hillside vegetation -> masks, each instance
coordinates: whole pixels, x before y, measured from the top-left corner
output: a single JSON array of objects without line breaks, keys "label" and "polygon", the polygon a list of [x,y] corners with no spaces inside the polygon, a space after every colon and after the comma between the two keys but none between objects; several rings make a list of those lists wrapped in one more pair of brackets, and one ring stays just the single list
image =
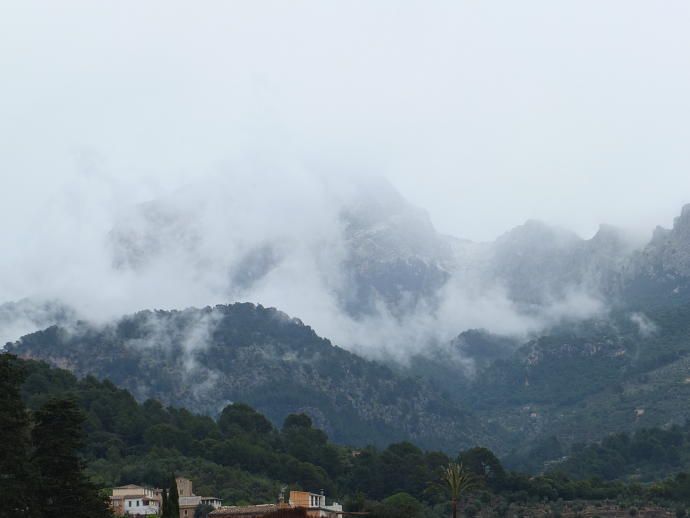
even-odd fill
[{"label": "hillside vegetation", "polygon": [[[162,405],[153,399],[139,404],[132,395],[108,382],[89,377],[79,380],[71,373],[39,362],[23,360],[4,354],[0,359],[15,372],[22,372],[21,396],[33,413],[51,401],[73,401],[84,415],[85,440],[81,451],[92,483],[103,488],[129,483],[163,486],[173,472],[193,478],[197,494],[218,495],[228,504],[274,502],[282,485],[309,490],[323,489],[331,496],[345,502],[347,510],[368,510],[374,518],[405,516],[413,518],[448,516],[447,496],[430,490],[445,465],[454,460],[460,461],[476,481],[475,488],[462,496],[461,507],[467,515],[498,516],[529,509],[551,510],[597,503],[621,508],[653,502],[666,506],[681,507],[690,504],[690,477],[684,473],[652,485],[601,480],[596,470],[579,474],[588,477],[579,480],[565,475],[564,471],[576,473],[580,462],[590,462],[597,445],[583,446],[581,457],[572,457],[557,470],[535,477],[507,471],[492,452],[484,448],[470,448],[453,457],[441,452],[425,451],[408,442],[395,443],[381,450],[372,446],[355,449],[336,445],[303,414],[288,415],[281,428],[274,427],[264,416],[242,403],[227,404],[217,419]],[[687,428],[670,432],[650,431],[651,443],[660,441],[669,452],[671,447],[684,459],[690,458]],[[641,435],[630,440],[634,446],[644,442]],[[628,451],[640,452],[645,449],[632,446]],[[10,452],[6,445],[2,450],[4,456]],[[616,449],[606,442],[602,447]]]},{"label": "hillside vegetation", "polygon": [[6,349],[23,357],[43,359],[54,365],[67,368],[79,376],[91,375],[112,380],[116,385],[130,390],[140,402],[152,397],[173,406],[191,408],[216,416],[229,401],[246,401],[278,425],[289,413],[306,412],[339,443],[361,445],[370,443],[382,445],[401,440],[411,440],[420,445],[441,449],[480,444],[499,445],[500,430],[484,426],[471,414],[425,380],[397,373],[387,367],[352,354],[317,336],[311,328],[279,311],[250,304],[233,304],[180,311],[145,311],[120,319],[114,324],[99,327],[81,323],[71,327],[52,327],[26,336]]}]

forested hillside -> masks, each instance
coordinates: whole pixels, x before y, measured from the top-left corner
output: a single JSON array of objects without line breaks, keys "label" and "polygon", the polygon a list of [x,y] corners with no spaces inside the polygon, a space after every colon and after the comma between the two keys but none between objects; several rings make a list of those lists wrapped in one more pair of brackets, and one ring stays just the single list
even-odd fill
[{"label": "forested hillside", "polygon": [[14,344],[8,344],[7,349],[23,357],[43,359],[54,365],[67,368],[80,376],[91,374],[112,380],[116,385],[129,389],[140,402],[152,397],[175,406],[197,409],[216,416],[229,401],[244,401],[261,411],[275,424],[280,424],[289,413],[306,412],[339,443],[358,445],[370,443],[381,445],[400,440],[412,440],[421,445],[451,450],[478,443],[500,446],[501,429],[485,425],[425,380],[395,372],[387,367],[352,354],[317,336],[311,328],[279,311],[250,304],[234,304],[210,308],[175,311],[144,311],[121,319],[111,325],[94,326],[83,323],[72,327],[53,327],[26,336]]},{"label": "forested hillside", "polygon": [[[670,231],[659,231],[644,249],[634,253],[619,273],[609,275],[611,291],[630,297],[616,300],[596,317],[563,321],[521,340],[475,329],[463,332],[449,344],[432,343],[405,363],[386,365],[357,356],[318,336],[308,325],[277,310],[251,304],[236,304],[177,311],[142,311],[103,325],[68,321],[25,336],[5,347],[22,357],[41,359],[82,376],[92,374],[129,390],[139,402],[152,398],[175,407],[193,409],[214,417],[230,402],[243,401],[253,406],[278,427],[290,413],[305,413],[338,444],[382,446],[405,439],[424,447],[450,452],[477,445],[490,447],[512,466],[536,472],[569,452],[572,445],[600,440],[613,433],[684,424],[690,413],[690,305],[684,301],[690,216],[690,209],[685,209]],[[542,226],[531,224],[498,240],[508,256],[521,251],[547,231]],[[580,242],[549,231],[549,249]],[[620,250],[600,236],[586,246],[613,253]],[[558,271],[570,264],[567,251],[559,251]],[[552,251],[531,266],[551,261]]]},{"label": "forested hillside", "polygon": [[[228,402],[245,401],[262,412],[278,427],[289,413],[306,413],[338,443],[355,445],[376,444],[380,446],[403,439],[448,452],[475,445],[487,445],[511,461],[521,456],[529,458],[533,469],[539,469],[540,463],[558,459],[572,444],[599,440],[612,433],[683,423],[690,415],[686,402],[690,395],[690,305],[675,305],[642,314],[617,309],[605,317],[556,327],[550,333],[518,346],[515,342],[480,332],[463,333],[451,344],[450,355],[418,357],[407,367],[390,368],[358,357],[317,336],[308,326],[275,310],[243,303],[197,310],[141,312],[105,326],[52,327],[7,345],[10,351],[70,369],[79,376],[93,374],[130,390],[139,402],[152,397],[174,406],[196,409],[215,417]],[[451,358],[465,357],[474,361],[474,375]],[[554,436],[561,447],[546,447]],[[535,447],[544,453],[534,456]]]},{"label": "forested hillside", "polygon": [[560,462],[550,463],[548,470],[564,472],[577,478],[597,477],[604,480],[623,479],[645,481],[658,480],[671,474],[690,471],[690,421],[682,426],[674,426],[666,429],[658,428],[641,429],[631,434],[623,433],[611,434],[598,443],[588,444],[579,443],[572,446],[571,453]]},{"label": "forested hillside", "polygon": [[397,443],[381,451],[373,447],[354,449],[333,445],[324,432],[314,427],[310,418],[303,414],[289,414],[280,428],[274,427],[264,416],[242,403],[230,404],[222,410],[217,420],[182,409],[165,407],[155,400],[138,403],[131,394],[107,381],[101,381],[89,376],[79,381],[72,373],[41,363],[16,359],[16,363],[27,373],[21,393],[29,408],[38,408],[46,401],[54,397],[74,399],[86,414],[87,441],[83,451],[93,480],[103,487],[140,482],[156,485],[165,484],[172,470],[184,473],[195,480],[195,486],[200,493],[218,495],[228,502],[273,501],[283,482],[307,489],[324,489],[331,495],[362,493],[377,500],[402,489],[420,497],[439,468],[448,463],[449,457],[443,453],[425,452],[410,443]]},{"label": "forested hillside", "polygon": [[469,390],[455,392],[463,404],[485,418],[496,419],[505,429],[522,434],[523,444],[517,449],[534,463],[536,459],[534,452],[556,437],[562,448],[551,449],[551,457],[540,460],[555,460],[574,443],[597,441],[612,433],[683,424],[690,418],[690,408],[687,404],[690,394],[690,304],[655,309],[645,314],[615,311],[603,318],[555,328],[551,333],[533,340],[518,349],[509,357],[498,359],[479,372]]},{"label": "forested hillside", "polygon": [[[16,359],[8,354],[1,357],[16,372],[23,372],[22,398],[34,413],[48,401],[73,400],[84,414],[86,437],[82,450],[87,472],[96,486],[105,488],[128,483],[141,483],[160,486],[167,482],[172,472],[192,478],[198,493],[219,496],[228,504],[275,501],[282,485],[310,490],[323,489],[332,497],[344,501],[348,510],[367,510],[376,518],[403,516],[414,518],[447,517],[448,496],[430,490],[439,479],[441,468],[458,459],[476,482],[462,497],[462,508],[467,515],[499,516],[521,509],[561,509],[568,506],[613,505],[625,508],[651,501],[676,508],[690,504],[690,478],[684,475],[650,486],[625,483],[569,479],[562,471],[575,472],[588,453],[599,446],[582,446],[581,457],[574,456],[547,475],[533,477],[507,471],[489,449],[477,448],[461,451],[457,457],[434,451],[424,451],[407,442],[393,444],[383,449],[372,447],[354,449],[336,445],[303,414],[289,415],[280,428],[274,427],[265,417],[246,405],[237,403],[226,406],[217,420],[181,409],[165,407],[153,399],[139,404],[132,395],[108,382],[89,377],[79,380],[67,371],[50,367],[44,363]],[[685,429],[670,432],[652,431],[649,436],[675,448],[683,459],[689,458],[688,433]],[[601,475],[595,471],[579,473],[588,477]],[[645,437],[631,439],[631,444],[640,444]],[[3,445],[3,456],[11,450]]]}]

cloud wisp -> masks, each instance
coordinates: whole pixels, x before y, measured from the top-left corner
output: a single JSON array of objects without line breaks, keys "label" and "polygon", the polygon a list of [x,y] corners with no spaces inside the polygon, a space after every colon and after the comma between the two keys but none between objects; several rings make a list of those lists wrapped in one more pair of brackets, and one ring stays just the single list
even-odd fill
[{"label": "cloud wisp", "polygon": [[[250,169],[215,174],[162,197],[142,203],[107,203],[91,197],[52,217],[47,225],[33,230],[35,245],[52,252],[38,255],[32,246],[15,250],[12,259],[19,266],[1,279],[7,299],[59,300],[83,318],[98,323],[144,309],[178,309],[244,301],[273,306],[303,320],[332,342],[369,357],[390,358],[403,362],[432,344],[444,344],[467,328],[482,328],[498,334],[523,337],[566,319],[585,319],[604,310],[602,300],[579,285],[528,310],[511,298],[499,281],[479,278],[485,253],[480,243],[458,259],[446,237],[437,234],[425,213],[403,200],[387,182],[352,176],[325,176],[300,168],[284,171]],[[379,272],[362,278],[362,270],[398,271],[402,263],[404,275],[416,275],[417,269],[443,276],[430,292],[421,280],[418,293],[396,285],[406,279],[385,279],[397,298],[392,302],[374,290],[365,311],[352,311],[368,282],[377,282]],[[44,316],[6,323],[2,334],[7,340],[19,338],[13,334],[47,324]],[[66,208],[77,186],[70,187],[57,204]]]}]

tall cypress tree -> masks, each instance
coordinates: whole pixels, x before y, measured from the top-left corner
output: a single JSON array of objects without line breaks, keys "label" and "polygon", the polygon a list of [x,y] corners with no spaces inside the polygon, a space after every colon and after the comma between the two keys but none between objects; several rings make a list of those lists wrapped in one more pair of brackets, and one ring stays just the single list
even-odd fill
[{"label": "tall cypress tree", "polygon": [[15,356],[0,353],[0,493],[2,500],[0,507],[0,518],[16,518],[36,516],[33,498],[32,477],[29,459],[30,443],[29,417],[20,395],[20,388],[25,376],[24,371],[17,365]]},{"label": "tall cypress tree", "polygon": [[167,496],[167,491],[164,487],[161,492],[161,518],[169,518],[169,508]]},{"label": "tall cypress tree", "polygon": [[179,493],[177,488],[177,484],[174,472],[171,477],[171,486],[168,495],[169,518],[180,518],[179,497]]},{"label": "tall cypress tree", "polygon": [[35,413],[35,425],[32,433],[34,448],[33,461],[38,473],[39,488],[37,492],[41,514],[46,517],[97,518],[112,516],[107,503],[98,493],[97,489],[88,481],[83,473],[83,463],[78,455],[78,451],[83,445],[83,435],[82,424],[85,419],[74,401],[68,400],[51,399]]}]

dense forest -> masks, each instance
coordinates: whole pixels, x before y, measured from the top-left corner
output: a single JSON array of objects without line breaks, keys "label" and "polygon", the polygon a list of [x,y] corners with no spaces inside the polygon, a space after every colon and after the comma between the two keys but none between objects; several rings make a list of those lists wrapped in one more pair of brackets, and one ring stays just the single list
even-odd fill
[{"label": "dense forest", "polygon": [[106,518],[111,515],[106,499],[100,494],[96,485],[90,481],[84,472],[84,464],[79,451],[85,445],[83,428],[84,414],[73,399],[47,397],[29,414],[21,398],[20,387],[26,372],[11,356],[0,354],[0,494],[3,504],[0,508],[0,516],[4,518],[45,518],[63,516],[73,518]]},{"label": "dense forest", "polygon": [[658,428],[643,429],[631,434],[624,433],[612,434],[599,443],[589,444],[574,444],[570,453],[562,462],[553,464],[550,469],[565,472],[576,477],[598,477],[604,480],[625,479],[647,481],[657,480],[671,473],[690,471],[690,422],[682,426],[672,426],[666,429]]},{"label": "dense forest", "polygon": [[[690,418],[688,370],[690,366],[690,304],[653,309],[643,315],[620,309],[599,318],[562,324],[523,344],[476,330],[460,334],[449,347],[431,351],[428,357],[415,357],[409,366],[386,365],[354,355],[318,336],[309,326],[273,308],[238,303],[183,311],[143,311],[101,326],[83,322],[68,326],[55,326],[27,335],[5,347],[9,352],[71,369],[78,377],[93,375],[128,390],[140,403],[150,399],[216,417],[229,401],[244,401],[279,427],[290,413],[307,412],[333,442],[362,447],[372,443],[382,449],[391,443],[409,441],[425,449],[442,450],[450,454],[477,444],[491,448],[515,470],[539,471],[568,453],[574,444],[602,441],[608,434],[684,424]],[[470,375],[466,361],[458,364],[458,358],[471,359],[475,369]]]},{"label": "dense forest", "polygon": [[358,356],[317,335],[312,328],[278,310],[248,303],[237,303],[197,309],[142,311],[102,326],[80,321],[71,326],[54,326],[25,336],[5,349],[22,357],[43,359],[56,366],[65,366],[79,376],[92,375],[126,389],[140,402],[153,398],[164,404],[194,409],[215,417],[229,401],[243,401],[258,410],[278,427],[289,414],[310,409],[316,422],[335,442],[363,446],[371,443],[381,447],[407,439],[426,448],[454,450],[459,445],[467,447],[478,442],[491,442],[491,446],[505,443],[505,434],[491,426],[486,426],[463,407],[452,402],[449,397],[418,376],[397,372],[387,366]]},{"label": "dense forest", "polygon": [[[349,510],[367,510],[375,517],[409,516],[414,517],[449,516],[449,499],[445,493],[432,490],[444,467],[457,461],[474,480],[473,489],[461,495],[461,509],[467,517],[479,514],[506,515],[510,509],[536,505],[556,508],[574,500],[614,503],[621,506],[633,506],[653,501],[683,509],[690,504],[690,476],[680,472],[671,478],[651,484],[613,480],[630,468],[663,474],[669,458],[684,459],[690,458],[689,428],[640,432],[631,437],[617,436],[596,445],[583,446],[576,454],[544,474],[533,476],[507,471],[489,449],[478,447],[462,451],[454,458],[438,451],[424,451],[409,442],[395,443],[383,449],[368,447],[355,449],[332,444],[324,432],[314,427],[310,418],[302,414],[288,416],[280,429],[246,404],[227,404],[217,420],[185,410],[167,407],[151,399],[140,405],[129,392],[89,376],[79,380],[69,372],[42,363],[2,354],[6,394],[10,394],[13,383],[27,410],[11,405],[11,398],[5,394],[2,410],[3,422],[27,422],[19,427],[3,427],[4,434],[19,434],[24,442],[3,438],[1,463],[4,474],[10,465],[35,469],[42,449],[39,430],[47,412],[66,412],[72,415],[70,441],[65,447],[81,453],[78,466],[83,469],[79,484],[92,496],[96,487],[106,490],[113,486],[132,483],[165,487],[172,471],[194,479],[196,494],[219,496],[228,504],[274,502],[283,484],[311,491],[324,489],[329,496],[343,501]],[[628,464],[617,464],[619,472],[602,472],[612,455],[620,455]],[[32,439],[20,430],[33,427]],[[678,460],[673,466],[684,469],[687,464]],[[83,438],[73,429],[83,427]]]}]

